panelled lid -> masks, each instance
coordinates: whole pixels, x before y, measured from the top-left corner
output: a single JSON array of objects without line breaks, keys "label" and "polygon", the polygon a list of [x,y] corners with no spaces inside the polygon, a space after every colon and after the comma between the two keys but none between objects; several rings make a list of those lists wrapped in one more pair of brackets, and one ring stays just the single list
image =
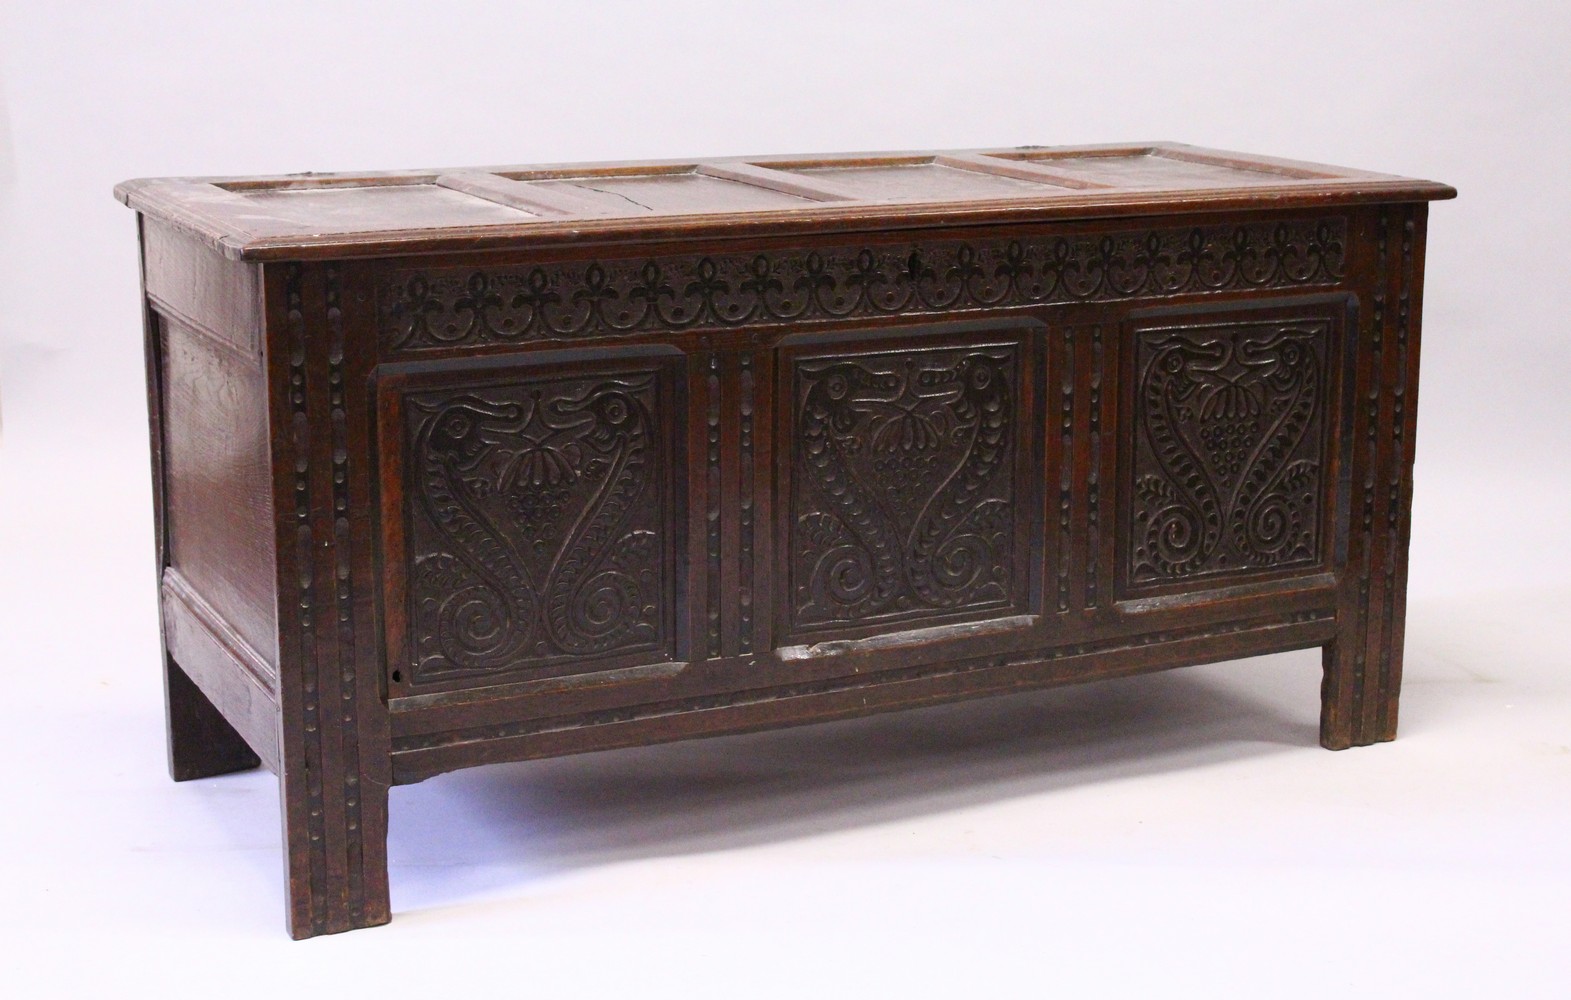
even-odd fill
[{"label": "panelled lid", "polygon": [[231,257],[251,261],[462,250],[594,240],[760,235],[1099,217],[1258,207],[1295,207],[1451,198],[1455,189],[1437,183],[1336,167],[1161,142],[1107,146],[1043,147],[937,152],[778,156],[345,174],[305,174],[228,178],[159,178],[128,181],[116,187],[116,197],[136,210],[187,230]]}]

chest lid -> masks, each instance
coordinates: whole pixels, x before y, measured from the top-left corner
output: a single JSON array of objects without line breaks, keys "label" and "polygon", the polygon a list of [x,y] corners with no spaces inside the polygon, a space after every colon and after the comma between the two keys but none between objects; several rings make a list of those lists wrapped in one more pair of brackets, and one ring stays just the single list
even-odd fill
[{"label": "chest lid", "polygon": [[757,236],[1160,214],[1260,207],[1283,208],[1451,198],[1456,192],[1443,184],[1363,171],[1161,142],[1103,146],[1035,147],[959,151],[768,156],[362,173],[317,173],[231,178],[153,178],[123,182],[115,195],[131,208],[186,230],[232,258],[248,260],[309,259],[640,239]]}]

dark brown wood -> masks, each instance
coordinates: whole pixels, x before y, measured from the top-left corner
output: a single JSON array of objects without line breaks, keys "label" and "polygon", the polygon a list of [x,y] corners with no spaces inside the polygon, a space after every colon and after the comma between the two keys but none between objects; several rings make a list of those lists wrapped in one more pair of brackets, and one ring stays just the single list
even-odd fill
[{"label": "dark brown wood", "polygon": [[128,182],[117,191],[142,217],[148,382],[172,771],[179,780],[265,763],[281,779],[290,931],[300,938],[389,920],[385,843],[389,786],[461,767],[808,722],[1297,648],[1324,647],[1321,743],[1335,749],[1393,738],[1400,685],[1426,201],[1455,195],[1443,185],[1272,158],[1151,144]]},{"label": "dark brown wood", "polygon": [[[171,653],[179,637],[168,625],[165,616],[161,616],[160,631],[164,653],[164,686],[169,770],[174,781],[184,781],[254,768],[262,761]],[[162,281],[175,269],[168,266],[160,237],[149,230],[157,228],[138,223],[139,239],[142,245],[141,268],[148,299],[143,308],[146,379],[148,399],[156,564],[161,587],[168,568],[165,437],[164,430],[166,408],[164,354],[161,320],[151,305],[157,285],[148,285],[148,275],[155,274],[154,282]],[[177,284],[196,296],[209,292],[212,282],[196,281]],[[219,678],[233,678],[237,672],[221,668],[213,673]],[[269,722],[276,718],[276,712],[265,713]],[[196,259],[222,260],[209,254]],[[220,324],[229,329],[238,324]]]},{"label": "dark brown wood", "polygon": [[[161,591],[165,645],[183,677],[200,691],[204,702],[215,707],[253,755],[276,772],[280,762],[277,733],[279,680],[275,667],[236,633],[228,620],[213,608],[174,568],[166,569]],[[208,729],[186,738],[177,726],[171,728],[171,756],[205,754],[201,747],[180,747],[176,743],[200,743]],[[172,700],[185,689],[170,687],[170,716],[199,717],[202,713],[201,702],[177,707]],[[242,760],[248,757],[235,748],[225,754]]]},{"label": "dark brown wood", "polygon": [[268,424],[271,428],[280,621],[280,750],[290,932],[298,938],[383,923],[390,919],[385,846],[390,765],[386,706],[376,625],[371,514],[376,486],[369,477],[369,405],[364,374],[371,369],[373,345],[360,303],[365,293],[347,290],[343,266],[333,263],[310,268],[290,263],[266,273],[265,288],[270,387]]},{"label": "dark brown wood", "polygon": [[149,298],[161,335],[163,507],[167,531],[167,563],[224,618],[247,646],[249,658],[274,663],[279,653],[268,436],[265,414],[265,382],[261,350],[235,350],[236,341],[164,315],[161,301]]},{"label": "dark brown wood", "polygon": [[178,782],[256,768],[262,761],[235,729],[174,660],[166,653],[165,664],[166,720],[169,739],[169,766],[171,777]]}]

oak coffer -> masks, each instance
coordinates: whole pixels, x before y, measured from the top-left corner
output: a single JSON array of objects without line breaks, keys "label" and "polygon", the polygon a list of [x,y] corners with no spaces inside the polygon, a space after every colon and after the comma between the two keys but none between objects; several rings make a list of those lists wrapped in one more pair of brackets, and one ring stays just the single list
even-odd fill
[{"label": "oak coffer", "polygon": [[282,783],[290,931],[300,938],[389,920],[385,841],[389,785],[467,766],[792,724],[1297,648],[1324,647],[1322,744],[1334,749],[1392,738],[1400,679],[1427,202],[1455,195],[1434,182],[1164,144],[131,181],[116,192],[139,216],[171,768],[177,781],[266,764]]}]

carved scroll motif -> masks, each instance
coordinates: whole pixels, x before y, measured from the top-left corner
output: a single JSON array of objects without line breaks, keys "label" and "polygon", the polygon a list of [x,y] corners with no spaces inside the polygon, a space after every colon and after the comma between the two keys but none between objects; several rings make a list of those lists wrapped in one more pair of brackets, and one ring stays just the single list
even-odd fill
[{"label": "carved scroll motif", "polygon": [[666,640],[665,532],[656,374],[557,379],[413,394],[407,400],[412,524],[410,585],[414,640],[412,671],[414,681],[509,669],[558,656],[588,657],[660,647]]},{"label": "carved scroll motif", "polygon": [[797,627],[905,619],[1009,606],[1016,586],[1012,504],[1017,426],[1016,350],[1011,346],[811,359],[796,363],[794,374],[794,451],[791,511],[791,616]]},{"label": "carved scroll motif", "polygon": [[1127,571],[1131,584],[1152,584],[1201,576],[1316,565],[1321,559],[1321,512],[1329,323],[1313,320],[1143,331],[1137,336],[1134,473]]}]

